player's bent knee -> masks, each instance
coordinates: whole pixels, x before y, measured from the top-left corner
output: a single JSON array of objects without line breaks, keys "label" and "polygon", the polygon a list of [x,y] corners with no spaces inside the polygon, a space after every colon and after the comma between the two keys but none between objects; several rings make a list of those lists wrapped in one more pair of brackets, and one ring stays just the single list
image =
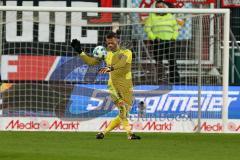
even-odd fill
[{"label": "player's bent knee", "polygon": [[126,119],[127,117],[126,107],[124,106],[120,106],[118,107],[119,109],[119,117],[122,119]]},{"label": "player's bent knee", "polygon": [[119,100],[116,105],[119,107],[128,105],[122,100]]}]

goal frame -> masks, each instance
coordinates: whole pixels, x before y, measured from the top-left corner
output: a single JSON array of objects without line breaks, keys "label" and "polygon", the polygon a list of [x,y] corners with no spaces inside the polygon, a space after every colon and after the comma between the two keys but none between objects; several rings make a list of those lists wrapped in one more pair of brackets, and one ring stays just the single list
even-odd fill
[{"label": "goal frame", "polygon": [[223,89],[223,98],[222,119],[222,127],[223,127],[222,131],[224,132],[226,131],[228,116],[228,108],[227,110],[228,102],[228,86],[229,82],[228,78],[229,68],[229,43],[230,21],[230,10],[228,9],[186,9],[170,8],[172,9],[166,8],[162,8],[161,10],[154,8],[111,8],[103,7],[105,8],[99,7],[42,7],[22,6],[0,6],[0,14],[1,16],[1,11],[29,11],[50,12],[48,11],[57,12],[98,12],[127,13],[154,13],[152,12],[159,13],[180,13],[185,14],[183,13],[202,14],[217,14],[219,13],[224,15],[224,26],[223,53],[223,85],[222,83]]}]

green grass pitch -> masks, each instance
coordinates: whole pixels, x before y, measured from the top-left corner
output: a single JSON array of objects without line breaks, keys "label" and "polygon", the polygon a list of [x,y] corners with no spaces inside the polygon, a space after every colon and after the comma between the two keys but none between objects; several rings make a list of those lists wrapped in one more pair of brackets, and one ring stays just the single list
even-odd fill
[{"label": "green grass pitch", "polygon": [[101,141],[94,138],[96,133],[90,132],[89,133],[83,132],[73,132],[69,133],[63,132],[0,132],[0,160],[240,160],[240,135],[236,134],[186,134],[154,133],[138,133],[142,138],[142,140],[131,141],[126,139],[126,135],[123,133],[111,133]]}]

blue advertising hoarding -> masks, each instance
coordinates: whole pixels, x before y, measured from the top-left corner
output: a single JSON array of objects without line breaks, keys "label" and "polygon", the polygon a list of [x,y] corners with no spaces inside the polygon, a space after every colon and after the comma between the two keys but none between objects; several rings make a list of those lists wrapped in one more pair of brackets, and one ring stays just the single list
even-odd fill
[{"label": "blue advertising hoarding", "polygon": [[[130,114],[138,114],[138,104],[140,101],[144,101],[146,105],[146,116],[156,117],[160,116],[169,115],[175,116],[183,114],[192,118],[198,118],[198,90],[197,86],[173,86],[168,90],[163,90],[163,87],[159,86],[149,85],[141,85],[139,86],[135,86],[134,91],[134,102]],[[76,116],[77,117],[93,116],[106,117],[113,117],[118,114],[118,110],[113,108],[114,106],[107,91],[107,85],[76,85],[72,92],[70,100],[67,106],[66,114],[72,117]],[[217,119],[221,119],[222,107],[222,87],[216,86],[203,86],[201,93],[201,118]],[[229,119],[240,119],[240,87],[229,87],[228,110],[228,115]]]}]

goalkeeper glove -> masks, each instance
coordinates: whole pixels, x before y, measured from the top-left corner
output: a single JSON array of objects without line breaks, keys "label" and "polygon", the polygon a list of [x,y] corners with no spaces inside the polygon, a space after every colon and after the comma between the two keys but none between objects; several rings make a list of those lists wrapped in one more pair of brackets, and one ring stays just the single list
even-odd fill
[{"label": "goalkeeper glove", "polygon": [[104,67],[99,69],[98,73],[101,73],[102,74],[110,72],[114,70],[115,69],[111,66],[109,67]]},{"label": "goalkeeper glove", "polygon": [[83,51],[82,50],[80,41],[76,39],[73,39],[71,43],[71,45],[75,52],[79,53],[80,55]]}]

